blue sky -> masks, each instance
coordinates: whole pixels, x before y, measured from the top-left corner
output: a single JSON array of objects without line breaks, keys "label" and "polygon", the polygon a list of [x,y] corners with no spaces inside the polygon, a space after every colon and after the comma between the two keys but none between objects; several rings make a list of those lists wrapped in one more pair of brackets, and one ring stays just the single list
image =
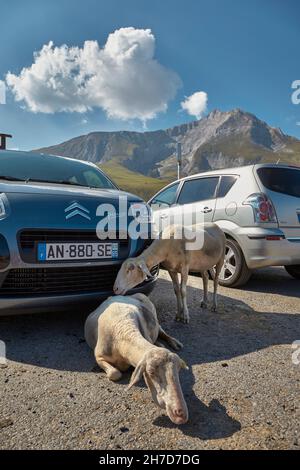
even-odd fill
[{"label": "blue sky", "polygon": [[[118,102],[114,103],[114,87],[105,95],[96,98],[90,88],[88,99],[90,109],[81,113],[74,110],[59,112],[60,103],[52,114],[40,111],[40,97],[35,97],[35,89],[30,89],[32,103],[38,101],[37,112],[33,112],[26,101],[16,101],[12,90],[8,91],[6,105],[0,105],[0,131],[14,133],[14,138],[10,146],[22,149],[28,149],[55,144],[75,136],[98,130],[142,130],[146,126],[148,130],[167,128],[196,118],[181,109],[181,103],[185,98],[200,90],[208,95],[207,113],[215,108],[226,110],[238,107],[253,113],[273,126],[280,127],[285,132],[300,138],[300,106],[291,102],[291,85],[294,80],[300,80],[299,58],[300,54],[300,3],[296,0],[183,0],[108,0],[31,0],[21,1],[11,0],[1,5],[0,56],[0,80],[4,80],[9,71],[16,78],[24,67],[30,68],[34,62],[33,54],[51,41],[58,47],[64,44],[82,49],[86,40],[98,41],[99,48],[106,44],[108,35],[122,28],[132,27],[138,30],[151,29],[153,35],[140,38],[146,41],[141,50],[147,55],[155,37],[155,48],[154,57],[161,68],[157,69],[151,57],[146,65],[139,91],[131,96],[130,81],[126,75],[117,78],[113,87],[120,86]],[[144,122],[136,117],[143,107],[143,99],[155,117]],[[102,67],[97,78],[105,90],[110,87],[108,62],[104,79]],[[137,57],[135,61],[129,62],[126,73],[130,75],[130,64],[136,64],[136,76],[143,72],[144,58]],[[123,85],[128,98],[127,103],[123,102],[122,89]],[[153,95],[145,98],[151,87]],[[156,111],[165,106],[167,111]],[[27,84],[18,82],[20,88]],[[121,114],[127,116],[125,120],[120,118]],[[155,84],[159,84],[159,90],[155,90]],[[41,87],[41,95],[46,91]]]}]

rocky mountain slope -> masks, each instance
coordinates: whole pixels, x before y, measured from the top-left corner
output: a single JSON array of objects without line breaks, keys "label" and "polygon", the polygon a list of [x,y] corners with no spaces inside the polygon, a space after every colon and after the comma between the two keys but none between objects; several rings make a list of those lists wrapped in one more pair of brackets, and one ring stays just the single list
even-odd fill
[{"label": "rocky mountain slope", "polygon": [[128,131],[110,132],[95,132],[72,139],[66,142],[38,150],[44,152],[71,157],[103,164],[111,164],[116,163],[132,171],[155,177],[173,177],[176,173],[176,162],[175,151],[177,142],[182,142],[183,164],[183,174],[187,175],[206,170],[237,166],[263,161],[270,162],[280,161],[300,165],[300,140],[286,135],[279,128],[273,128],[253,115],[238,109],[228,112],[214,111],[202,119],[168,129],[141,133]]}]

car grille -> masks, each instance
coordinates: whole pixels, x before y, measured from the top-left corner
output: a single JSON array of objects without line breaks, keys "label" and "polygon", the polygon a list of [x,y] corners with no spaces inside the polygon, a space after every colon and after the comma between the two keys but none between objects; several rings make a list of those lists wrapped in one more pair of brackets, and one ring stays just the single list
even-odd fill
[{"label": "car grille", "polygon": [[[84,242],[98,242],[100,241],[96,234],[96,230],[25,230],[19,233],[19,243],[20,253],[22,260],[28,263],[37,263],[37,256],[36,251],[37,243],[43,242],[48,243],[61,243]],[[128,257],[130,245],[130,238],[118,240],[118,236],[116,240],[107,240],[110,242],[119,242],[119,259],[124,259]]]},{"label": "car grille", "polygon": [[[43,295],[48,294],[57,295],[100,292],[111,293],[115,279],[120,268],[120,265],[94,266],[76,268],[72,267],[52,268],[30,268],[14,269],[10,270],[4,281],[0,290],[0,297],[11,295],[17,296],[32,295]],[[151,272],[154,276],[158,271],[158,267],[153,267]]]}]

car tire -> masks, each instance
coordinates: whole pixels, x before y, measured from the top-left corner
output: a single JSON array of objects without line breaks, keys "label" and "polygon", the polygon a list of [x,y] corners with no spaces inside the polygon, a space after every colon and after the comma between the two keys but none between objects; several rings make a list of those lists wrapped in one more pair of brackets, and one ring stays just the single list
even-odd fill
[{"label": "car tire", "polygon": [[251,276],[251,272],[247,265],[243,254],[241,249],[239,245],[235,240],[231,239],[226,239],[226,246],[225,261],[219,277],[219,285],[227,287],[238,287],[243,285],[247,283]]},{"label": "car tire", "polygon": [[285,266],[286,271],[293,277],[296,279],[300,279],[300,265],[291,265],[289,266]]}]

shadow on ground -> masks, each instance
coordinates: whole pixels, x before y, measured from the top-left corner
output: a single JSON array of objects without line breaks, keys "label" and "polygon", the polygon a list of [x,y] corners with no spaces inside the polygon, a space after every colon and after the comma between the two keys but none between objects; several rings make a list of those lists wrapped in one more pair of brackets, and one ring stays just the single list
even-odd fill
[{"label": "shadow on ground", "polygon": [[[273,267],[275,268],[262,269],[254,271],[253,275],[247,284],[241,288],[245,291],[253,292],[272,293],[286,296],[295,297],[300,297],[300,280],[295,279],[286,272],[284,268]],[[299,311],[300,313],[300,306]]]},{"label": "shadow on ground", "polygon": [[[281,312],[256,312],[243,302],[229,297],[230,289],[226,290],[229,296],[219,295],[220,310],[224,313],[216,314],[200,308],[201,289],[188,286],[191,321],[190,325],[183,325],[174,321],[176,303],[171,282],[161,278],[151,297],[156,305],[160,322],[167,331],[184,343],[184,348],[181,355],[190,366],[226,360],[274,345],[289,344],[300,338],[300,316]],[[83,329],[87,312],[67,312],[63,313],[0,318],[0,339],[6,342],[8,360],[58,370],[85,372],[98,372],[92,352],[85,343],[83,336]],[[240,423],[228,415],[226,410],[217,399],[212,400],[207,407],[196,395],[193,390],[195,379],[191,367],[182,380],[183,388],[188,404],[190,415],[189,423],[181,427],[183,434],[201,439],[217,439],[231,436],[241,428]],[[260,273],[255,275],[247,287],[247,291],[259,291],[274,292],[274,274],[277,284],[276,290],[291,296],[299,297],[299,282],[291,280],[289,276],[276,271],[262,278]],[[160,416],[153,421],[155,426],[170,428],[175,427],[166,416]],[[130,372],[123,376],[120,386],[125,386],[129,380]]]},{"label": "shadow on ground", "polygon": [[[212,400],[207,407],[194,393],[192,399],[187,397],[190,416],[189,422],[181,427],[180,428],[184,435],[204,440],[228,438],[241,429],[241,425],[239,422],[228,415],[225,407],[216,399]],[[171,422],[169,418],[165,416],[160,416],[154,420],[153,424],[159,427],[175,429],[177,426]]]},{"label": "shadow on ground", "polygon": [[[220,314],[213,313],[208,310],[200,309],[201,289],[188,286],[188,299],[192,306],[190,310],[191,322],[188,326],[174,321],[176,301],[173,296],[172,285],[169,280],[159,279],[158,284],[151,296],[152,300],[156,305],[160,321],[166,330],[183,342],[185,346],[184,353],[185,359],[190,365],[225,360],[278,344],[289,344],[300,338],[300,316],[279,312],[256,312],[243,302],[223,295],[219,295]],[[8,360],[54,369],[84,372],[91,371],[95,365],[93,355],[84,341],[83,332],[87,312],[66,312],[54,314],[40,314],[6,317],[0,318],[0,339],[6,342]],[[281,289],[290,291],[292,283],[294,296],[299,295],[298,287],[299,283],[291,281],[289,277],[281,276]],[[248,290],[254,290],[258,280],[254,278],[249,285]],[[269,289],[272,279],[264,278],[264,288]],[[162,291],[164,295],[157,298]],[[199,286],[203,282],[199,278]]]}]

